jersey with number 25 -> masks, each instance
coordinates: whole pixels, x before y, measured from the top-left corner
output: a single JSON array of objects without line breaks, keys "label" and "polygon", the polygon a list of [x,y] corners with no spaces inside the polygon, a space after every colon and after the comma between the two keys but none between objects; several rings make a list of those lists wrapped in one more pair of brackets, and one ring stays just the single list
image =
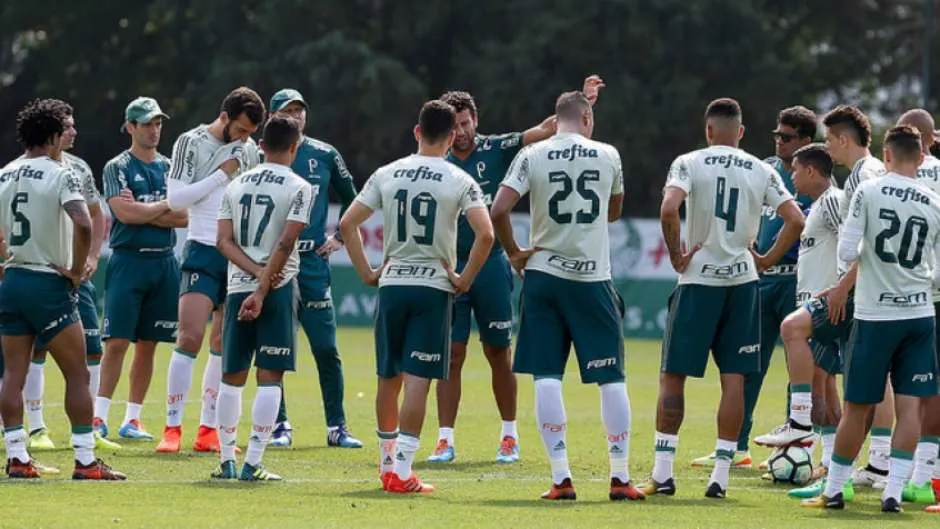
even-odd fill
[{"label": "jersey with number 25", "polygon": [[764,205],[775,210],[793,197],[785,187],[778,173],[769,165],[758,158],[740,149],[728,146],[711,146],[679,156],[670,168],[666,186],[679,188],[686,192],[687,244],[691,247],[701,244],[701,249],[694,255],[687,269],[679,277],[679,284],[697,284],[715,286],[733,286],[758,280],[757,271],[749,249],[757,234]]}]

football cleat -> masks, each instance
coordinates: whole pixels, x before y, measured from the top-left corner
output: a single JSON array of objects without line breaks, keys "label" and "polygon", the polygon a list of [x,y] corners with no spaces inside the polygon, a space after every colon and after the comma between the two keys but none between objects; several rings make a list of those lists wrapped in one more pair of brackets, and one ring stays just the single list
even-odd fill
[{"label": "football cleat", "polygon": [[23,462],[16,458],[8,459],[5,471],[10,479],[35,479],[39,478],[41,474],[32,459],[26,462]]},{"label": "football cleat", "polygon": [[553,483],[550,489],[540,495],[540,499],[553,501],[562,500],[576,500],[576,492],[570,478],[566,478],[559,484],[555,484]]},{"label": "football cleat", "polygon": [[933,479],[932,480],[932,487],[934,491],[935,497],[936,497],[940,498],[940,479],[936,478],[935,478]]},{"label": "football cleat", "polygon": [[47,430],[44,428],[40,428],[29,433],[28,447],[30,450],[39,451],[48,451],[55,450],[55,446],[48,434]]},{"label": "football cleat", "polygon": [[403,480],[395,473],[391,472],[387,479],[384,489],[387,492],[399,494],[432,493],[435,489],[433,485],[425,484],[413,473],[407,480]]},{"label": "football cleat", "polygon": [[244,481],[283,481],[282,477],[266,470],[262,464],[254,466],[244,462],[239,480]]},{"label": "football cleat", "polygon": [[220,448],[220,443],[217,429],[204,425],[200,425],[193,446],[193,451],[205,453],[208,452],[219,452]]},{"label": "football cleat", "polygon": [[754,441],[757,445],[768,447],[783,447],[793,445],[809,446],[813,443],[814,433],[811,426],[804,427],[796,423],[791,419],[784,424],[775,428],[772,432],[757,437]]},{"label": "football cleat", "polygon": [[93,431],[95,442],[95,449],[105,451],[118,451],[122,449],[122,446],[114,442],[109,440],[102,437],[96,432]]},{"label": "football cleat", "polygon": [[277,424],[272,434],[272,438],[268,446],[278,448],[290,447],[292,444],[292,428],[289,422],[285,421]]},{"label": "football cleat", "polygon": [[612,501],[616,501],[629,500],[633,501],[646,499],[646,495],[640,490],[629,482],[624,483],[619,478],[612,478],[610,484],[609,499]]},{"label": "football cleat", "polygon": [[74,480],[90,480],[113,481],[122,481],[127,479],[126,475],[113,469],[108,465],[104,463],[102,459],[97,459],[89,465],[82,465],[76,460],[72,478]]},{"label": "football cleat", "polygon": [[930,513],[940,514],[940,504],[936,504],[938,505],[929,506],[924,509],[925,512]]},{"label": "football cleat", "polygon": [[801,506],[809,508],[819,508],[840,510],[844,509],[845,503],[842,493],[838,493],[832,498],[828,498],[823,495],[818,496],[814,498],[804,500],[801,502]]},{"label": "football cleat", "polygon": [[211,478],[217,480],[233,480],[238,478],[237,470],[234,461],[230,460],[227,460],[220,463],[218,467],[210,474]]},{"label": "football cleat", "polygon": [[676,492],[676,487],[674,479],[670,478],[663,482],[657,482],[651,476],[647,481],[639,486],[639,490],[643,492],[646,496],[661,495],[673,496]]},{"label": "football cleat", "polygon": [[[809,499],[822,496],[825,490],[827,479],[824,477],[805,487],[788,490],[788,497],[799,499]],[[851,481],[847,481],[843,487],[842,491],[843,501],[849,502],[854,500],[854,488]]]},{"label": "football cleat", "polygon": [[388,482],[393,472],[389,471],[385,471],[387,472],[380,472],[380,481],[382,485],[383,490],[386,490]]},{"label": "football cleat", "polygon": [[119,432],[119,436],[124,439],[135,440],[143,440],[152,441],[153,437],[150,433],[146,431],[138,419],[133,419],[120,427]]},{"label": "football cleat", "polygon": [[163,433],[163,437],[156,447],[156,452],[161,453],[180,453],[181,437],[181,426],[166,426]]},{"label": "football cleat", "polygon": [[433,453],[428,457],[427,461],[433,463],[438,463],[453,462],[456,457],[455,448],[449,445],[446,439],[440,439]]},{"label": "football cleat", "polygon": [[718,499],[724,499],[726,496],[726,489],[723,489],[718,482],[711,482],[708,487],[705,493],[705,497],[709,498]]},{"label": "football cleat", "polygon": [[55,467],[45,465],[34,459],[33,458],[32,463],[33,467],[43,476],[48,475],[57,475],[61,473],[59,469]]},{"label": "football cleat", "polygon": [[931,505],[937,502],[933,489],[929,483],[917,488],[909,481],[902,491],[902,501],[912,503]]},{"label": "football cleat", "polygon": [[520,458],[520,447],[517,440],[513,437],[508,435],[503,437],[496,458],[497,463],[509,464],[518,462]]},{"label": "football cleat", "polygon": [[859,468],[854,471],[852,477],[853,483],[861,487],[870,487],[879,490],[884,489],[887,483],[887,471],[883,474],[869,465],[868,466]]},{"label": "football cleat", "polygon": [[329,447],[352,448],[363,448],[363,443],[354,437],[345,425],[341,425],[338,427],[330,428],[327,435],[327,443]]},{"label": "football cleat", "polygon": [[[753,461],[748,451],[737,451],[733,457],[731,468],[736,469],[750,469],[753,465]],[[696,467],[710,468],[714,467],[716,457],[714,451],[710,454],[696,459],[692,461],[691,466]]]},{"label": "football cleat", "polygon": [[768,472],[770,468],[769,458],[760,462],[758,466],[758,470],[762,472]]},{"label": "football cleat", "polygon": [[881,500],[881,511],[885,513],[901,513],[902,509],[900,501],[892,497]]},{"label": "football cleat", "polygon": [[96,417],[93,420],[93,431],[99,434],[103,438],[108,438],[109,430],[105,421],[102,418]]}]

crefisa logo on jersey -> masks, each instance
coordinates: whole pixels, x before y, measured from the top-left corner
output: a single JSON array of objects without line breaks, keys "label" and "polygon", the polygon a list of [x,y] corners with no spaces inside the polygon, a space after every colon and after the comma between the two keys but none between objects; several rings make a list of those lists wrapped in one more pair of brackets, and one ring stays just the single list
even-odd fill
[{"label": "crefisa logo on jersey", "polygon": [[575,144],[568,148],[549,151],[548,156],[548,160],[563,160],[572,161],[577,158],[598,158],[598,152],[596,149],[586,148],[579,144]]},{"label": "crefisa logo on jersey", "polygon": [[587,260],[571,259],[558,255],[553,254],[548,259],[547,264],[567,272],[579,274],[593,274],[597,269],[597,262],[594,260]]},{"label": "crefisa logo on jersey", "polygon": [[44,175],[44,171],[33,169],[28,165],[24,165],[15,170],[2,173],[0,173],[0,182],[5,182],[11,180],[17,181],[22,178],[27,179],[34,179],[41,180]]},{"label": "crefisa logo on jersey", "polygon": [[920,179],[929,179],[935,181],[940,180],[940,164],[936,164],[927,169],[922,167],[917,170],[917,177]]},{"label": "crefisa logo on jersey", "polygon": [[414,182],[418,180],[430,180],[436,182],[441,182],[444,174],[432,171],[430,167],[422,165],[415,169],[402,169],[396,170],[393,174],[393,178],[404,178]]},{"label": "crefisa logo on jersey", "polygon": [[883,186],[881,189],[881,193],[886,196],[900,198],[902,202],[912,201],[927,205],[930,205],[930,199],[926,195],[922,194],[917,190],[912,187],[904,187],[900,188],[889,186]]},{"label": "crefisa logo on jersey", "polygon": [[878,298],[878,304],[883,306],[906,307],[916,307],[928,305],[930,295],[926,292],[921,292],[910,294],[886,292],[882,292]]},{"label": "crefisa logo on jersey", "polygon": [[734,167],[749,170],[753,169],[753,161],[731,154],[729,155],[713,156],[709,156],[705,158],[704,162],[706,166],[715,165],[726,168]]},{"label": "crefisa logo on jersey", "polygon": [[258,172],[249,172],[241,177],[241,183],[254,183],[257,187],[264,183],[284,184],[285,178],[282,176],[277,174],[271,170],[266,169]]},{"label": "crefisa logo on jersey", "polygon": [[701,275],[716,278],[727,279],[739,277],[748,273],[750,266],[748,262],[744,261],[740,261],[729,265],[704,264],[701,269]]}]

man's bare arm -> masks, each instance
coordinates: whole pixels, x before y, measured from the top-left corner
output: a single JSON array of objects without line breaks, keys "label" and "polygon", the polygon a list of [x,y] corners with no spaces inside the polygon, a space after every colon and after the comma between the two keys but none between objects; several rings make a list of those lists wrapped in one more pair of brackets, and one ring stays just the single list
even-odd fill
[{"label": "man's bare arm", "polygon": [[274,252],[263,269],[261,274],[260,281],[257,291],[260,295],[265,295],[274,287],[272,278],[280,276],[281,272],[289,257],[295,248],[297,241],[307,225],[307,222],[291,221],[287,221],[278,241]]},{"label": "man's bare arm", "polygon": [[228,260],[247,273],[251,274],[255,277],[260,279],[263,267],[250,258],[235,241],[234,234],[233,223],[231,219],[219,219],[217,222],[218,229],[217,240],[217,248]]},{"label": "man's bare arm", "polygon": [[167,211],[149,223],[155,226],[163,228],[184,228],[188,226],[188,219],[189,221],[188,210]]},{"label": "man's bare arm", "polygon": [[85,199],[68,201],[63,204],[63,209],[72,221],[74,226],[72,246],[72,259],[71,268],[69,271],[73,278],[80,277],[83,273],[85,264],[89,253],[92,235],[92,222]]}]

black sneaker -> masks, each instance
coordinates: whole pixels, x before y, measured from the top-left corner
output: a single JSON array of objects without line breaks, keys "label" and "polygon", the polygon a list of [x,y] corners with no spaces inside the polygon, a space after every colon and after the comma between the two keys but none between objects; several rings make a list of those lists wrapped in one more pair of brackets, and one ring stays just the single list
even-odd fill
[{"label": "black sneaker", "polygon": [[637,488],[647,496],[658,495],[663,495],[672,496],[676,494],[676,488],[674,479],[670,478],[661,483],[656,481],[651,477]]},{"label": "black sneaker", "polygon": [[902,509],[900,501],[892,497],[890,497],[881,501],[881,511],[887,513],[901,513]]},{"label": "black sneaker", "polygon": [[726,490],[722,488],[718,482],[711,482],[708,487],[705,493],[705,497],[710,498],[718,499],[722,499],[726,497]]}]

